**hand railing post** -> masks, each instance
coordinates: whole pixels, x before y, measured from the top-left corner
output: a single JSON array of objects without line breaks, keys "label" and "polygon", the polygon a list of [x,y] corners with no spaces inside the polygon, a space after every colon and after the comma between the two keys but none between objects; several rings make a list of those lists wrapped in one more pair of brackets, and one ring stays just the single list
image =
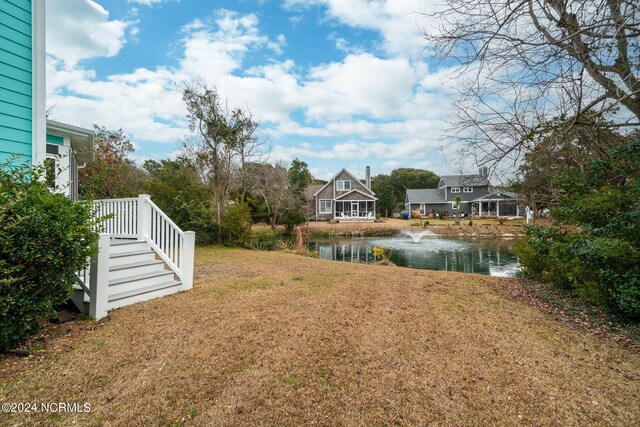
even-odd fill
[{"label": "hand railing post", "polygon": [[99,252],[91,257],[90,268],[90,293],[89,314],[91,318],[98,319],[102,318],[107,315],[108,307],[108,286],[109,258],[109,253],[110,235],[105,233],[100,235],[96,244]]},{"label": "hand railing post", "polygon": [[137,217],[137,229],[138,239],[143,240],[151,236],[151,205],[147,202],[150,200],[150,196],[146,194],[142,194],[138,196]]},{"label": "hand railing post", "polygon": [[195,258],[195,232],[190,231],[186,231],[183,238],[182,253],[180,259],[180,268],[182,275],[181,279],[182,283],[182,289],[183,291],[191,289],[193,285],[194,268]]}]

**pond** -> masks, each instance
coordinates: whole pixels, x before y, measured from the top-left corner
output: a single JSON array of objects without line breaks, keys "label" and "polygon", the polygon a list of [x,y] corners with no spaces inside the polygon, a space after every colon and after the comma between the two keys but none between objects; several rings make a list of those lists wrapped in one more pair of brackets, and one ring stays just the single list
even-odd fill
[{"label": "pond", "polygon": [[399,266],[422,269],[454,271],[506,277],[515,276],[521,268],[513,251],[514,240],[494,238],[452,237],[439,237],[428,231],[408,231],[397,237],[348,238],[310,241],[309,248],[318,252],[321,259],[365,263],[371,263],[375,261],[372,248],[383,246],[388,250],[390,260]]}]

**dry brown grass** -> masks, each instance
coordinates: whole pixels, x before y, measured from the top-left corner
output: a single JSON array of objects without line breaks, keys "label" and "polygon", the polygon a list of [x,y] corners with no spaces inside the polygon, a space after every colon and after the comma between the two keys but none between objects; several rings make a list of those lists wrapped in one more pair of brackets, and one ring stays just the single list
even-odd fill
[{"label": "dry brown grass", "polygon": [[197,280],[192,291],[115,310],[103,325],[73,333],[61,350],[55,338],[40,355],[22,359],[5,356],[2,361],[1,401],[56,401],[91,402],[92,414],[0,415],[0,421],[12,425],[72,424],[85,425],[247,425],[485,425],[633,425],[640,417],[640,356],[593,335],[568,328],[534,308],[506,298],[492,285],[497,279],[482,276],[322,261],[286,253],[207,248],[197,251]]}]

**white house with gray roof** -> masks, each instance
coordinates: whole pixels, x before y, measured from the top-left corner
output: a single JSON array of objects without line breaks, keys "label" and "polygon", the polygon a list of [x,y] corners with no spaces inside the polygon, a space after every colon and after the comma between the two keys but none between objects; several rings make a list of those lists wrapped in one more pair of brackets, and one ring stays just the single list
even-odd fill
[{"label": "white house with gray roof", "polygon": [[411,212],[419,210],[422,216],[427,216],[430,211],[434,212],[453,214],[456,209],[455,197],[460,197],[461,201],[460,212],[468,215],[472,214],[480,216],[520,216],[520,209],[517,203],[517,197],[515,193],[497,189],[491,185],[488,175],[488,169],[483,167],[477,175],[446,175],[441,177],[437,189],[407,189],[405,199],[405,210]]}]

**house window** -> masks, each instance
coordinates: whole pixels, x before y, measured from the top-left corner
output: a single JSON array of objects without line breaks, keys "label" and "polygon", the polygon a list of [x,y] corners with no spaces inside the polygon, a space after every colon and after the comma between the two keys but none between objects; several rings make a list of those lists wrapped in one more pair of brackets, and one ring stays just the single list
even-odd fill
[{"label": "house window", "polygon": [[55,157],[48,157],[44,160],[45,172],[45,182],[46,186],[52,189],[56,188],[57,166]]},{"label": "house window", "polygon": [[466,193],[472,193],[473,191],[473,187],[468,186],[464,186],[463,188],[463,192]]},{"label": "house window", "polygon": [[460,187],[451,187],[451,193],[460,193]]},{"label": "house window", "polygon": [[332,212],[332,200],[321,200],[319,201],[320,205],[320,214],[331,214]]},{"label": "house window", "polygon": [[342,191],[351,190],[351,180],[337,180],[336,182],[336,186],[338,191]]}]

